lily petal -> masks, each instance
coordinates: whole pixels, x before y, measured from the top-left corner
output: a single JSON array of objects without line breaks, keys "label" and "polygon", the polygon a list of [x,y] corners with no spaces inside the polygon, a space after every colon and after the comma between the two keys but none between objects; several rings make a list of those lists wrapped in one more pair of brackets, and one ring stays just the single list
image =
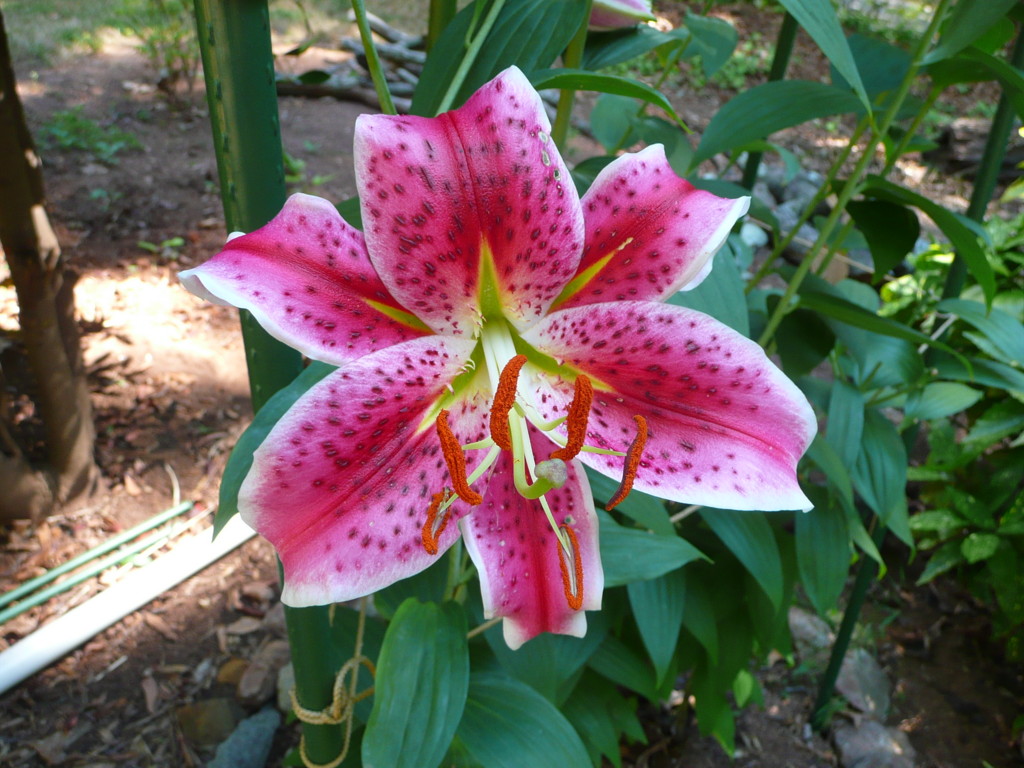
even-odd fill
[{"label": "lily petal", "polygon": [[749,209],[749,197],[726,199],[696,188],[675,174],[667,160],[662,145],[654,144],[637,153],[622,155],[603,169],[581,201],[584,212],[586,235],[583,256],[576,275],[555,303],[556,309],[615,300],[662,300],[678,291],[693,288],[710,273],[712,256],[722,245],[736,220]]},{"label": "lily petal", "polygon": [[[507,644],[514,650],[536,635],[546,632],[582,637],[586,632],[585,610],[600,610],[604,583],[598,540],[598,522],[591,493],[581,465],[575,461],[567,463],[568,479],[563,487],[548,492],[545,496],[558,524],[571,524],[577,539],[583,576],[583,602],[580,610],[572,610],[568,604],[559,561],[559,544],[538,501],[527,500],[516,491],[512,479],[512,456],[503,451],[492,476],[483,504],[461,520],[466,550],[478,568],[485,618],[503,617],[503,632]],[[535,455],[546,456],[556,447],[548,439],[530,428]]]},{"label": "lily petal", "polygon": [[187,290],[210,301],[250,310],[263,328],[274,337],[314,359],[337,365],[357,358],[369,352],[430,333],[391,296],[370,265],[362,234],[347,224],[328,200],[296,193],[273,220],[259,230],[230,240],[219,254],[198,267],[182,272],[179,276]]},{"label": "lily petal", "polygon": [[[808,509],[812,507],[797,483],[796,464],[817,431],[814,414],[803,393],[767,359],[759,345],[700,312],[652,302],[618,302],[569,309],[554,313],[524,335],[524,340],[560,362],[591,377],[595,391],[586,442],[597,447],[626,450],[635,434],[634,413],[644,416],[650,433],[634,487],[669,500],[742,510]],[[540,374],[535,402],[543,417],[550,419],[564,413],[572,395],[571,384],[558,376]],[[617,479],[622,473],[622,458],[583,453],[578,456],[587,465]]]},{"label": "lily petal", "polygon": [[[283,563],[286,578],[282,599],[288,605],[301,606],[343,601],[365,595],[422,570],[435,560],[424,551],[421,532],[432,495],[448,485],[445,465],[431,419],[438,400],[448,394],[448,386],[469,362],[473,346],[470,341],[433,336],[399,344],[363,357],[335,371],[308,391],[280,420],[254,455],[253,465],[239,492],[239,507],[243,518],[274,545]],[[481,392],[452,407],[449,421],[459,440],[472,441],[486,435],[487,392]],[[443,552],[459,534],[453,521],[470,510],[462,501],[454,502],[451,522],[439,537],[438,550]]]},{"label": "lily petal", "polygon": [[[470,335],[479,322],[482,303],[499,303],[507,318],[521,328],[539,319],[576,270],[582,245],[583,225],[577,194],[566,167],[549,136],[550,125],[538,95],[521,71],[512,67],[481,88],[461,108],[432,119],[412,116],[363,115],[358,118],[355,131],[355,163],[367,242],[373,264],[393,295],[438,333]],[[483,261],[491,258],[499,295],[489,298],[480,295],[495,288],[483,280]]]}]

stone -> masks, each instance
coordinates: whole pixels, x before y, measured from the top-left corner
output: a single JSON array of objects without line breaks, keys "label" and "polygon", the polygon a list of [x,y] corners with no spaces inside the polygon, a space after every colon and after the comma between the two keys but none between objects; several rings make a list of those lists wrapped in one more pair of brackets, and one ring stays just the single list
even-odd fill
[{"label": "stone", "polygon": [[295,675],[293,665],[289,662],[278,672],[277,687],[277,706],[280,711],[286,713],[290,712],[292,708],[291,697],[291,691],[295,686]]},{"label": "stone", "polygon": [[864,649],[852,649],[845,655],[836,683],[836,689],[852,706],[872,719],[884,721],[889,712],[890,702],[890,684],[886,675],[874,657]]},{"label": "stone", "polygon": [[242,721],[226,740],[219,745],[214,759],[207,764],[207,768],[264,768],[268,759],[276,731],[281,722],[281,715],[272,707],[266,707],[258,713]]},{"label": "stone", "polygon": [[827,622],[817,615],[793,605],[788,611],[788,621],[790,632],[796,645],[797,652],[803,659],[813,655],[818,652],[830,649],[835,640],[835,636]]},{"label": "stone", "polygon": [[261,706],[273,698],[277,683],[278,672],[290,660],[290,649],[286,640],[271,640],[260,648],[238,681],[237,692],[240,702],[249,707]]},{"label": "stone", "polygon": [[194,747],[211,747],[224,741],[233,731],[244,715],[244,712],[234,700],[225,698],[212,698],[179,707],[176,711],[176,716],[184,736]]},{"label": "stone", "polygon": [[740,230],[740,237],[746,244],[752,248],[757,248],[767,245],[769,239],[767,233],[760,227],[748,221],[743,223]]},{"label": "stone", "polygon": [[915,752],[906,734],[895,728],[889,728],[874,720],[864,719],[859,726],[847,723],[837,726],[832,735],[840,758],[840,763],[843,768],[914,768],[915,760]]}]

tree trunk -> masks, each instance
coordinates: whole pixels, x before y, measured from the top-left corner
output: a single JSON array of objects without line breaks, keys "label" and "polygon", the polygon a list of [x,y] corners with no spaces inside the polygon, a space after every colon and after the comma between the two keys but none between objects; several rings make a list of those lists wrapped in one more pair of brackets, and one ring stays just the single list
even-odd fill
[{"label": "tree trunk", "polygon": [[[94,432],[89,395],[74,314],[72,282],[67,279],[59,244],[45,212],[41,169],[18,96],[3,19],[0,12],[0,201],[0,239],[17,291],[21,336],[35,381],[31,396],[44,426],[47,457],[45,466],[33,468],[13,439],[4,421],[0,426],[0,520],[27,517],[38,519],[59,505],[90,489],[97,473],[93,457]],[[7,415],[0,408],[0,420]]]}]

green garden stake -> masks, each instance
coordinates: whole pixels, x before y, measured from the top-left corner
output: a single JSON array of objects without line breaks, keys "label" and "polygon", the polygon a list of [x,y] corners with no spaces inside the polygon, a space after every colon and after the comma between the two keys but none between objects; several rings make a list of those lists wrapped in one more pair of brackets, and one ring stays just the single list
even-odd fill
[{"label": "green garden stake", "polygon": [[[227,230],[251,231],[267,223],[282,207],[286,194],[267,0],[195,0],[195,10]],[[332,705],[334,679],[340,665],[330,639],[331,633],[327,606],[285,609],[298,700],[305,709],[320,710]],[[242,326],[254,410],[258,410],[274,392],[291,382],[302,369],[302,355],[267,335],[247,313],[242,313]],[[339,755],[344,739],[341,725],[303,725],[307,757],[318,763],[329,763]]]}]

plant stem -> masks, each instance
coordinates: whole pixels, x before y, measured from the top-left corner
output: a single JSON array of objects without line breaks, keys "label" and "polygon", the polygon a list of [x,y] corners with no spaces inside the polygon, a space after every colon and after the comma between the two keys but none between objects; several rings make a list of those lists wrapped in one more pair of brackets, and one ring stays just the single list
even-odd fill
[{"label": "plant stem", "polygon": [[[570,89],[563,89],[560,93],[556,116],[552,131],[552,138],[558,148],[564,154],[575,96],[575,91]],[[593,0],[585,0],[586,7],[582,22],[576,34],[569,44],[563,57],[563,65],[567,68],[578,68],[582,62],[588,31],[588,24]]]},{"label": "plant stem", "polygon": [[[847,651],[870,585],[876,575],[878,566],[873,558],[862,555],[851,592],[836,639],[831,651],[829,662],[820,684],[811,724],[819,731],[823,731],[828,725],[830,717],[828,706],[831,701],[837,678]],[[870,524],[873,526],[872,539],[877,549],[881,546],[885,535],[885,526],[875,517]]]},{"label": "plant stem", "polygon": [[[778,35],[772,63],[768,77],[768,81],[777,81],[784,78],[791,56],[797,31],[799,26],[794,16],[787,12],[784,16]],[[748,156],[744,169],[741,185],[751,190],[756,182],[759,166],[763,156],[763,152],[751,152]]]},{"label": "plant stem", "polygon": [[366,14],[365,0],[350,0],[356,20],[367,61],[367,66],[371,75],[382,113],[390,115],[397,114],[376,47]]},{"label": "plant stem", "polygon": [[[195,10],[227,230],[251,231],[265,224],[280,210],[285,198],[283,157],[278,118],[268,10],[265,0],[195,0]],[[299,701],[306,708],[319,709],[331,704],[335,672],[327,607],[285,609]],[[273,393],[289,383],[302,369],[301,355],[266,334],[246,312],[241,317],[254,411],[259,409]],[[334,759],[341,751],[343,732],[338,726],[302,725],[311,759],[324,763]]]},{"label": "plant stem", "polygon": [[[989,132],[967,212],[968,217],[979,223],[983,221],[988,203],[992,198],[1005,154],[1014,116],[1014,109],[1004,88]],[[966,264],[960,255],[956,254],[947,275],[943,291],[943,298],[958,297],[966,280]],[[1024,66],[1024,34],[1019,33],[1010,57],[1010,65],[1019,69]]]},{"label": "plant stem", "polygon": [[805,208],[801,215],[790,231],[777,243],[765,261],[749,281],[746,287],[746,293],[750,293],[770,271],[775,262],[795,238],[800,228],[810,219],[818,205],[825,200],[836,178],[869,124],[865,116],[857,124],[846,145],[829,168],[819,190]]},{"label": "plant stem", "polygon": [[449,85],[437,110],[438,115],[452,108],[456,97],[463,84],[468,73],[489,33],[505,4],[505,0],[495,0],[491,8],[466,51],[452,80]]},{"label": "plant stem", "polygon": [[[773,336],[783,318],[793,308],[793,301],[804,279],[811,269],[815,256],[829,240],[849,202],[859,191],[861,181],[873,159],[875,147],[887,133],[906,97],[921,65],[922,60],[941,21],[944,17],[951,0],[939,0],[931,20],[914,53],[911,63],[881,120],[873,125],[868,141],[849,178],[840,190],[837,202],[822,227],[814,244],[807,253],[788,284],[785,293],[769,319],[758,343],[764,347]],[[829,259],[827,252],[823,261],[826,267]]]}]

